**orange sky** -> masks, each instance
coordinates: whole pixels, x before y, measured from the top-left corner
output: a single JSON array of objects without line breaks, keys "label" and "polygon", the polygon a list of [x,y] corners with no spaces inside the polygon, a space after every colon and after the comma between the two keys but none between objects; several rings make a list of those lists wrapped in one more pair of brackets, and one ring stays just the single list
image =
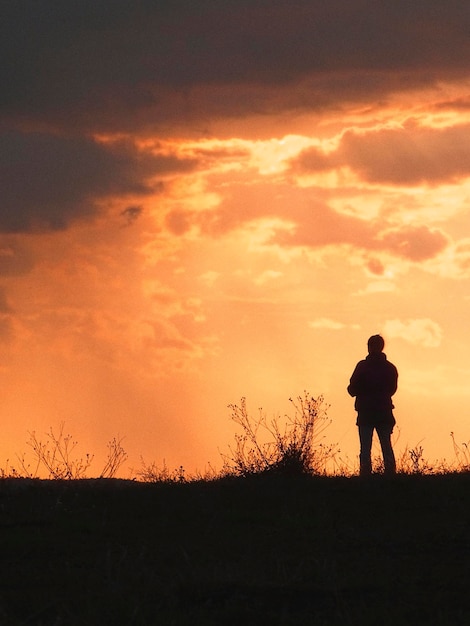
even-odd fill
[{"label": "orange sky", "polygon": [[227,406],[245,397],[253,414],[262,406],[268,415],[290,411],[289,398],[308,392],[326,397],[332,424],[324,436],[355,464],[357,453],[355,414],[346,387],[356,362],[365,356],[367,337],[378,332],[385,336],[387,356],[399,369],[397,451],[422,444],[427,459],[453,458],[451,430],[459,443],[470,440],[470,364],[467,353],[470,300],[470,124],[468,14],[461,3],[430,1],[422,10],[408,2],[331,1],[262,2],[132,3],[116,0],[106,12],[95,3],[7,3],[0,57],[2,84],[9,84],[0,104],[0,303],[2,428],[0,466],[27,450],[28,432],[44,433],[60,424],[80,442],[80,451],[96,454],[91,473],[99,471],[108,440],[120,435],[129,457],[121,473],[134,476],[142,461],[202,471],[210,464],[218,466],[236,431]]}]

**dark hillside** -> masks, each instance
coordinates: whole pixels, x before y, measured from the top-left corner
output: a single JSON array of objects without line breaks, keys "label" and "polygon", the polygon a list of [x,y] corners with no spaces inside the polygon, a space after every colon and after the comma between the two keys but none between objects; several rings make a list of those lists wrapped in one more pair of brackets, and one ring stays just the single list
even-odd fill
[{"label": "dark hillside", "polygon": [[10,625],[176,625],[330,625],[470,624],[470,474],[433,476],[401,476],[388,480],[378,477],[366,481],[356,478],[286,478],[270,476],[177,484],[148,484],[115,480],[57,481],[5,480],[0,483],[1,570],[0,599],[0,624]]}]

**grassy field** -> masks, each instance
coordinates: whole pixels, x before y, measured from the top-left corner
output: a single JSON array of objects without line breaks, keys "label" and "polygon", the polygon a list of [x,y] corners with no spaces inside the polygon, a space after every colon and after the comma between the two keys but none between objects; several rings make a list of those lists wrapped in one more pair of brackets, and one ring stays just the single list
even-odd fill
[{"label": "grassy field", "polygon": [[255,476],[173,484],[151,484],[110,479],[59,481],[5,479],[0,482],[1,569],[0,616],[1,625],[180,625],[349,625],[453,625],[470,623],[470,473],[425,476],[399,475],[393,479],[371,478]]}]

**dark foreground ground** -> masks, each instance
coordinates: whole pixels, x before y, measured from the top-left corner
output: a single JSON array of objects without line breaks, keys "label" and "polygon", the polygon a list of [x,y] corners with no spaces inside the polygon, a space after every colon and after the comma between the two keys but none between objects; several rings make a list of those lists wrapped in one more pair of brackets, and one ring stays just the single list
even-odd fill
[{"label": "dark foreground ground", "polygon": [[129,624],[159,626],[200,625],[228,626],[271,625],[445,625],[470,624],[470,473],[438,476],[399,476],[391,480],[376,477],[367,481],[356,478],[291,478],[259,477],[181,484],[145,484],[118,480],[58,481],[5,480],[0,483],[0,538],[1,544],[0,625],[113,625]]}]

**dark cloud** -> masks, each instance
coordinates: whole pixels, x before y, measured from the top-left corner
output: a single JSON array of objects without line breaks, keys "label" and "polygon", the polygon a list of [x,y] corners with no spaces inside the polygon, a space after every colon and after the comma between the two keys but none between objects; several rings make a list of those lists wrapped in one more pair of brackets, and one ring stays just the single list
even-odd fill
[{"label": "dark cloud", "polygon": [[[1,286],[0,291],[0,343],[8,343],[12,338],[14,334],[12,319],[13,311],[8,300],[5,288]],[[0,274],[2,273],[1,258],[1,248],[0,251]]]},{"label": "dark cloud", "polygon": [[388,183],[403,185],[414,185],[424,183],[434,183],[451,182],[470,175],[470,125],[439,130],[435,129],[413,127],[396,130],[382,130],[362,135],[351,132],[345,133],[339,151],[339,159],[356,171],[365,179],[371,182]]},{"label": "dark cloud", "polygon": [[445,182],[455,182],[470,175],[470,124],[441,129],[423,128],[408,123],[404,128],[363,131],[349,131],[344,134],[336,151],[325,154],[315,148],[310,148],[304,151],[291,162],[293,170],[302,173],[320,172],[342,166],[348,166],[367,182],[410,186],[422,184],[437,184]]},{"label": "dark cloud", "polygon": [[302,151],[299,155],[292,159],[290,163],[293,170],[301,174],[306,173],[318,173],[334,169],[336,167],[342,165],[336,151],[332,153],[326,153],[315,147],[311,147]]},{"label": "dark cloud", "polygon": [[217,148],[196,148],[192,151],[192,155],[196,157],[198,160],[202,160],[204,164],[209,163],[219,162],[227,160],[233,161],[235,159],[244,159],[250,157],[251,155],[250,151],[239,148]]},{"label": "dark cloud", "polygon": [[129,206],[124,209],[120,214],[125,220],[127,225],[131,225],[133,223],[139,218],[143,211],[143,207],[139,205],[132,205],[134,206]]},{"label": "dark cloud", "polygon": [[195,165],[192,160],[182,160],[169,156],[158,156],[139,151],[130,144],[121,142],[106,144],[101,144],[86,138],[66,138],[43,133],[29,133],[7,132],[0,135],[0,186],[2,190],[0,201],[0,232],[18,232],[39,229],[63,229],[74,219],[93,214],[97,209],[96,201],[105,197],[120,194],[147,195],[158,190],[158,183],[152,182],[153,177],[167,173],[187,170]]},{"label": "dark cloud", "polygon": [[432,108],[437,111],[451,111],[466,112],[470,110],[470,98],[467,96],[463,97],[457,97],[453,99],[443,101],[435,103]]},{"label": "dark cloud", "polygon": [[265,113],[292,107],[314,108],[339,105],[345,99],[379,97],[395,89],[404,90],[450,78],[466,77],[470,60],[470,9],[460,0],[393,1],[385,0],[218,0],[138,0],[67,0],[4,0],[0,10],[0,111],[4,120],[17,123],[39,123],[65,127],[71,124],[89,128],[136,128],[147,124],[166,125],[179,121],[203,119],[207,116],[240,115],[255,112]]}]

